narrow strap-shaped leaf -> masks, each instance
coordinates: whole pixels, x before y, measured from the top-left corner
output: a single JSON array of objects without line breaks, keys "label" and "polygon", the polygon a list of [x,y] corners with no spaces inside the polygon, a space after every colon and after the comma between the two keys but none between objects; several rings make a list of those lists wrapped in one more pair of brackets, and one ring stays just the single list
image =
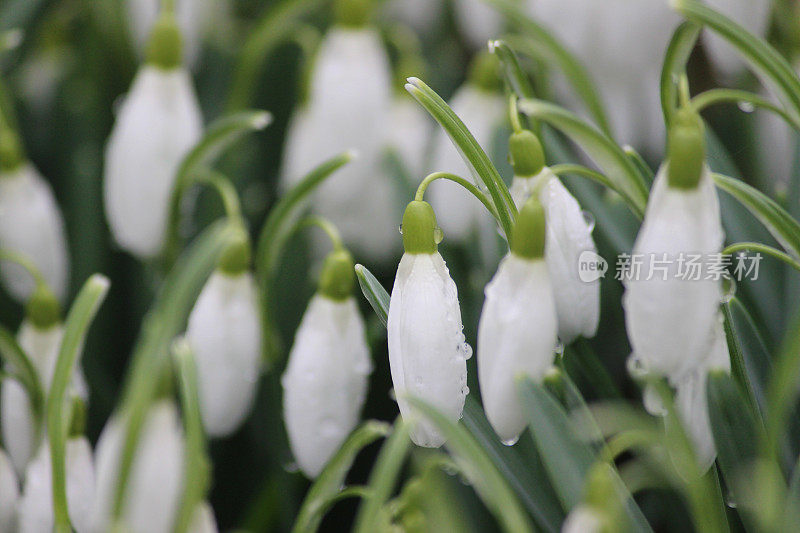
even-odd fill
[{"label": "narrow strap-shaped leaf", "polygon": [[505,531],[517,533],[533,531],[533,526],[516,496],[484,450],[465,428],[452,421],[426,402],[410,396],[408,402],[425,417],[432,422],[447,439],[446,446],[453,454],[465,477],[469,480],[484,503],[501,525]]},{"label": "narrow strap-shaped leaf", "polygon": [[775,91],[782,102],[796,119],[800,119],[800,81],[791,66],[781,54],[763,40],[749,32],[745,28],[702,3],[694,0],[673,0],[672,6],[689,20],[708,27],[735,47],[742,57],[769,88]]},{"label": "narrow strap-shaped leaf", "polygon": [[768,415],[766,421],[766,438],[764,445],[763,454],[769,457],[779,457],[780,444],[787,426],[787,420],[796,402],[800,380],[800,317],[799,313],[796,318],[789,324],[786,336],[769,383],[767,393]]},{"label": "narrow strap-shaped leaf", "polygon": [[569,511],[582,501],[585,478],[595,458],[591,449],[575,435],[566,412],[556,400],[548,393],[543,385],[538,384],[527,378],[518,381],[519,393],[529,421],[529,429],[531,433],[564,509]]},{"label": "narrow strap-shaped leaf", "polygon": [[391,436],[386,440],[371,472],[369,483],[369,495],[363,499],[356,517],[353,531],[357,533],[369,533],[382,530],[381,510],[389,499],[395,486],[403,464],[411,446],[408,430],[401,417],[398,417]]},{"label": "narrow strap-shaped leaf", "polygon": [[800,259],[800,224],[795,220],[776,202],[763,193],[741,181],[721,174],[714,174],[713,178],[717,186],[732,196],[753,214],[770,233],[785,249],[791,255],[796,259]]},{"label": "narrow strap-shaped leaf", "polygon": [[262,326],[263,358],[269,365],[277,359],[281,344],[277,330],[272,321],[270,294],[275,274],[287,242],[296,222],[306,205],[306,201],[313,191],[336,171],[354,159],[355,153],[345,152],[322,163],[310,172],[286,194],[278,202],[272,209],[262,228],[258,239],[255,257],[255,267],[261,293],[260,302]]},{"label": "narrow strap-shaped leaf", "polygon": [[169,362],[169,349],[173,340],[185,326],[188,315],[200,291],[213,270],[225,246],[242,231],[241,227],[226,220],[220,220],[207,228],[191,244],[178,260],[166,277],[154,305],[146,316],[133,352],[131,366],[123,392],[120,413],[124,422],[124,442],[119,466],[113,512],[115,518],[121,516],[130,471],[141,430],[160,378],[164,373]]},{"label": "narrow strap-shaped leaf", "polygon": [[522,100],[519,104],[520,110],[549,124],[570,138],[590,156],[614,185],[615,190],[632,201],[631,209],[640,219],[643,215],[649,193],[637,169],[618,145],[606,135],[570,112],[554,104],[538,100]]},{"label": "narrow strap-shaped leaf", "polygon": [[535,98],[535,93],[529,79],[522,69],[514,52],[508,44],[502,40],[497,40],[489,42],[489,50],[497,56],[504,68],[505,75],[513,91],[521,98]]},{"label": "narrow strap-shaped leaf", "polygon": [[522,51],[544,59],[549,63],[557,65],[569,82],[599,128],[606,134],[611,136],[611,128],[594,82],[584,65],[571,54],[568,49],[564,46],[544,28],[525,13],[519,4],[511,0],[485,0],[505,15],[510,25],[517,28],[527,39],[523,40],[508,38],[509,42],[516,48]]},{"label": "narrow strap-shaped leaf", "polygon": [[516,208],[507,187],[489,158],[461,120],[440,96],[423,82],[416,78],[409,78],[406,89],[428,112],[440,125],[445,131],[462,156],[477,182],[482,184],[488,190],[493,202],[500,222],[508,241],[511,231],[513,219],[516,215]]},{"label": "narrow strap-shaped leaf", "polygon": [[672,121],[672,117],[677,105],[677,84],[679,77],[685,73],[688,60],[700,34],[701,26],[690,22],[684,22],[675,31],[668,46],[662,68],[660,82],[660,92],[662,111],[668,129]]},{"label": "narrow strap-shaped leaf", "polygon": [[200,176],[200,170],[209,165],[229,147],[248,133],[261,130],[268,126],[272,119],[268,112],[257,110],[249,110],[222,117],[209,125],[203,136],[188,154],[184,158],[178,170],[170,199],[165,251],[168,267],[172,264],[178,253],[180,221],[183,195]]},{"label": "narrow strap-shaped leaf", "polygon": [[307,493],[297,516],[293,529],[294,533],[304,533],[313,532],[317,530],[330,501],[340,497],[345,479],[357,455],[362,449],[390,433],[391,429],[389,425],[381,422],[373,421],[368,421],[356,428],[325,467]]},{"label": "narrow strap-shaped leaf", "polygon": [[17,379],[25,389],[29,399],[36,419],[40,421],[43,413],[45,398],[38,374],[31,360],[17,342],[15,336],[4,327],[0,325],[0,354],[5,364],[5,371],[10,375],[3,378]]},{"label": "narrow strap-shaped leaf", "polygon": [[[761,409],[763,405],[763,377],[769,373],[763,370],[763,375],[756,373],[749,367],[744,354],[739,332],[737,335],[737,325],[734,320],[733,305],[742,305],[733,300],[721,306],[724,319],[724,328],[730,357],[732,374],[734,378],[738,383],[741,390],[745,391],[748,404],[752,410],[761,416]],[[758,387],[758,398],[756,391]]]},{"label": "narrow strap-shaped leaf", "polygon": [[110,283],[106,277],[96,274],[88,279],[79,293],[66,318],[64,333],[54,371],[52,383],[47,398],[47,421],[52,469],[52,489],[55,530],[59,533],[71,533],[71,529],[67,501],[66,474],[66,441],[69,424],[68,415],[67,392],[88,330],[108,291]]},{"label": "narrow strap-shaped leaf", "polygon": [[355,270],[360,287],[365,297],[385,327],[387,324],[389,307],[390,303],[390,296],[380,283],[368,269],[362,265],[359,264],[355,266]]},{"label": "narrow strap-shaped leaf", "polygon": [[210,482],[211,466],[207,453],[206,438],[201,416],[197,372],[194,355],[190,345],[185,339],[179,339],[173,345],[173,357],[179,389],[186,439],[184,457],[184,476],[183,493],[174,528],[174,533],[186,533],[190,529],[197,507],[205,497]]}]

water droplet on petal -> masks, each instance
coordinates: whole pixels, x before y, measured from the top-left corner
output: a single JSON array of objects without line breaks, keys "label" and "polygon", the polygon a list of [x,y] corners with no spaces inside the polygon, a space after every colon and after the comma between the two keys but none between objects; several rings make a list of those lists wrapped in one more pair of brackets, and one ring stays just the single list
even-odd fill
[{"label": "water droplet on petal", "polygon": [[593,231],[596,225],[596,221],[594,215],[588,211],[584,210],[582,214],[583,219],[590,233]]},{"label": "water droplet on petal", "polygon": [[740,110],[745,113],[751,113],[755,111],[755,107],[753,103],[746,101],[740,101],[737,105]]},{"label": "water droplet on petal", "polygon": [[436,227],[434,231],[434,240],[436,244],[440,244],[442,241],[444,237],[444,233],[440,227]]},{"label": "water droplet on petal", "polygon": [[723,279],[723,293],[722,297],[721,302],[725,304],[730,302],[736,294],[737,288],[736,280],[731,277],[727,277]]},{"label": "water droplet on petal", "polygon": [[509,439],[505,440],[501,440],[502,444],[506,446],[514,446],[518,441],[520,436],[516,436],[516,437]]},{"label": "water droplet on petal", "polygon": [[462,349],[464,355],[464,359],[467,360],[471,358],[473,354],[473,349],[470,344],[469,344],[465,342]]},{"label": "water droplet on petal", "polygon": [[626,366],[629,374],[635,379],[640,379],[645,377],[648,373],[645,366],[644,362],[636,353],[631,353],[626,362]]},{"label": "water droplet on petal", "polygon": [[736,509],[738,506],[738,504],[734,498],[733,494],[729,491],[725,498],[726,504],[729,508]]},{"label": "water droplet on petal", "polygon": [[560,341],[556,344],[554,351],[556,357],[560,357],[563,356],[565,349],[564,343]]},{"label": "water droplet on petal", "polygon": [[402,235],[403,233],[403,227],[401,223],[398,228],[400,234]]}]

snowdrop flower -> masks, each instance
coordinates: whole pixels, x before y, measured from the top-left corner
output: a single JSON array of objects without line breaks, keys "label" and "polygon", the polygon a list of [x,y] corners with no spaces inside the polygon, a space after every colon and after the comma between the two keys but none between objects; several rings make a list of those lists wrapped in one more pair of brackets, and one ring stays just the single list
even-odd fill
[{"label": "snowdrop flower", "polygon": [[186,336],[194,351],[198,375],[198,384],[201,414],[205,428],[210,436],[219,437],[228,435],[237,429],[249,413],[257,388],[260,367],[261,349],[261,330],[257,288],[250,270],[250,244],[245,235],[240,239],[235,239],[223,254],[217,269],[211,276],[200,294],[189,316]]},{"label": "snowdrop flower", "polygon": [[[750,32],[758,36],[764,36],[767,31],[773,3],[771,0],[707,0],[706,3],[712,8],[718,11],[742,26]],[[724,77],[731,78],[737,74],[745,66],[738,51],[724,39],[712,31],[706,31],[703,37],[705,47],[710,57],[711,61]]]},{"label": "snowdrop flower", "polygon": [[396,150],[396,154],[411,176],[417,176],[424,173],[424,166],[430,142],[430,134],[433,133],[431,120],[424,110],[412,100],[408,99],[407,95],[399,95],[394,97],[390,110],[392,128],[388,132],[390,149]]},{"label": "snowdrop flower", "polygon": [[518,215],[512,235],[510,252],[501,263],[494,277],[485,290],[486,298],[479,323],[478,338],[478,368],[482,399],[487,417],[495,431],[505,443],[513,444],[527,425],[527,420],[520,405],[515,378],[522,374],[540,382],[553,363],[557,339],[557,314],[545,257],[545,212],[537,198],[533,197],[524,204]]},{"label": "snowdrop flower", "polygon": [[[466,84],[457,90],[450,102],[451,108],[461,119],[480,145],[490,154],[495,136],[504,123],[507,103],[505,99],[499,91],[500,82],[497,58],[485,52],[478,55],[473,63],[469,79]],[[481,219],[485,220],[481,212],[482,208],[466,190],[454,183],[445,182],[430,191],[430,199],[441,226],[450,239],[463,242],[469,238]],[[431,171],[445,171],[478,180],[472,173],[456,147],[451,142],[443,130],[438,129],[432,142]]]},{"label": "snowdrop flower", "polygon": [[359,158],[337,173],[336,179],[323,183],[313,197],[313,210],[336,224],[348,245],[371,260],[382,261],[394,255],[397,245],[392,237],[397,231],[392,214],[397,211],[393,198],[394,185],[382,166],[391,99],[391,73],[389,61],[378,32],[367,25],[372,6],[360,0],[339,0],[336,4],[336,24],[323,39],[316,58],[310,81],[309,98],[300,118],[295,119],[286,149],[282,180],[287,183],[294,183],[323,161],[347,150],[355,150]]},{"label": "snowdrop flower", "polygon": [[366,394],[368,376],[372,368],[369,351],[367,346],[364,323],[352,294],[354,283],[353,260],[345,249],[336,249],[326,258],[317,294],[313,297],[298,328],[285,373],[282,378],[284,418],[293,454],[303,472],[310,478],[316,477],[357,424]]},{"label": "snowdrop flower", "polygon": [[580,504],[570,511],[563,524],[561,529],[561,533],[601,533],[604,529],[604,524],[603,517],[596,512],[593,508],[586,505]]},{"label": "snowdrop flower", "polygon": [[1,447],[0,450],[0,532],[11,532],[15,531],[17,508],[17,502],[19,497],[18,490],[18,481],[12,463]]},{"label": "snowdrop flower", "polygon": [[558,335],[563,343],[568,344],[579,336],[593,337],[599,324],[600,302],[600,280],[585,282],[580,279],[578,267],[581,254],[585,252],[598,252],[592,237],[592,227],[585,219],[578,202],[544,163],[544,155],[539,141],[532,132],[525,130],[512,134],[510,144],[511,159],[515,174],[510,191],[513,199],[519,210],[531,195],[536,195],[545,209],[547,233],[545,256],[554,290],[558,319]]},{"label": "snowdrop flower", "polygon": [[397,19],[412,27],[416,31],[423,34],[431,31],[440,20],[442,15],[443,2],[440,0],[393,0],[386,3],[385,11],[389,18],[393,19]]},{"label": "snowdrop flower", "polygon": [[[64,327],[60,320],[60,312],[58,303],[52,293],[46,288],[40,286],[27,305],[26,316],[18,332],[17,339],[20,346],[29,357],[37,372],[44,392],[48,390],[52,380],[64,332]],[[18,474],[22,476],[28,463],[38,447],[38,441],[43,432],[43,421],[38,426],[27,392],[22,385],[12,378],[5,378],[0,389],[0,428],[7,451]],[[71,385],[73,393],[85,402],[88,398],[88,391],[82,372],[78,366],[75,371]]]},{"label": "snowdrop flower", "polygon": [[501,14],[482,0],[457,0],[454,4],[454,13],[456,22],[461,32],[469,45],[477,49],[485,47],[488,40],[498,37],[503,28],[503,18]]},{"label": "snowdrop flower", "polygon": [[213,510],[207,502],[202,502],[195,511],[192,522],[189,528],[189,533],[218,533],[218,527],[214,515]]},{"label": "snowdrop flower", "polygon": [[[0,248],[19,255],[33,264],[59,298],[64,299],[67,291],[69,263],[64,223],[61,214],[50,186],[31,163],[25,160],[17,135],[2,124],[0,119]],[[34,290],[35,284],[29,273],[21,266],[4,260],[0,265],[0,276],[5,287],[14,298],[20,301],[26,301]]]},{"label": "snowdrop flower", "polygon": [[105,159],[104,194],[106,215],[115,240],[123,248],[141,259],[154,258],[163,248],[170,199],[177,171],[183,158],[199,139],[202,132],[202,118],[189,74],[180,64],[180,35],[171,14],[165,12],[156,24],[151,35],[147,62],[137,73],[130,91],[121,107],[106,149]]},{"label": "snowdrop flower", "polygon": [[[185,53],[187,64],[195,65],[199,58],[203,35],[210,27],[220,13],[214,4],[223,4],[210,0],[175,0],[175,16],[185,42]],[[150,30],[158,19],[159,9],[164,0],[126,0],[127,19],[134,42],[139,51],[143,53],[146,49]]]},{"label": "snowdrop flower", "polygon": [[[705,165],[702,120],[692,111],[680,110],[670,134],[669,159],[657,174],[643,223],[631,254],[642,258],[641,270],[627,276],[623,300],[628,334],[636,358],[640,360],[646,371],[673,378],[697,368],[709,348],[711,336],[722,294],[721,282],[708,278],[705,274],[714,264],[704,263],[701,279],[681,279],[678,268],[685,268],[686,254],[702,254],[704,262],[711,254],[719,254],[724,240],[717,195],[709,170]],[[665,271],[653,261],[666,262]]]},{"label": "snowdrop flower", "polygon": [[[392,292],[387,325],[390,368],[396,396],[402,416],[407,420],[414,414],[406,398],[415,397],[428,403],[455,422],[460,419],[468,390],[466,361],[472,354],[471,348],[465,341],[456,286],[437,248],[436,238],[437,226],[433,210],[427,202],[413,201],[407,206],[403,219],[403,242],[405,253],[400,262]],[[444,436],[429,422],[420,420],[412,426],[411,438],[418,446],[439,447],[445,442]]]},{"label": "snowdrop flower", "polygon": [[[176,517],[182,493],[184,462],[184,438],[176,407],[171,401],[163,400],[152,405],[144,422],[128,479],[121,519],[122,526],[133,533],[170,533]],[[97,444],[95,459],[96,475],[96,488],[91,517],[91,532],[104,533],[112,530],[112,509],[125,433],[124,420],[117,416],[110,420],[104,429]]]},{"label": "snowdrop flower", "polygon": [[[26,470],[24,491],[19,504],[19,533],[48,533],[53,531],[54,517],[52,498],[52,466],[48,442],[44,441],[35,457]],[[89,520],[95,487],[95,474],[91,447],[87,439],[82,436],[70,437],[66,444],[66,488],[70,520],[77,533],[90,532]]]}]

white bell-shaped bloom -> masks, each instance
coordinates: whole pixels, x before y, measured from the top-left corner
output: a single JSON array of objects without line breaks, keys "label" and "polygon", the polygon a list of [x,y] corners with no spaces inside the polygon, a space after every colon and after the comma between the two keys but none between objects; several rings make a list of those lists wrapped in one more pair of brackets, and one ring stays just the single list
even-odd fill
[{"label": "white bell-shaped bloom", "polygon": [[[456,286],[441,255],[436,253],[404,254],[400,262],[392,292],[387,325],[390,368],[395,392],[401,413],[405,419],[416,414],[406,399],[410,396],[418,398],[430,404],[454,422],[460,419],[468,390],[466,362],[472,354],[472,350],[465,340]],[[430,422],[421,420],[412,427],[411,438],[418,446],[439,447],[446,441],[444,437]]]},{"label": "white bell-shaped bloom", "polygon": [[[624,282],[626,289],[623,299],[628,335],[635,354],[647,371],[670,377],[679,376],[699,365],[709,347],[710,333],[717,318],[717,311],[722,294],[721,282],[708,275],[720,260],[715,258],[722,248],[724,237],[717,195],[710,172],[706,166],[696,188],[688,189],[672,188],[668,183],[666,163],[657,175],[643,223],[635,243],[631,260],[631,269]],[[699,264],[700,276],[696,275],[694,264]]]},{"label": "white bell-shaped bloom", "polygon": [[[27,393],[22,385],[12,378],[5,378],[0,389],[0,428],[2,432],[4,444],[18,474],[22,476],[28,463],[36,451],[37,441],[42,429],[36,426],[33,411]],[[57,324],[42,330],[26,319],[21,325],[17,338],[19,344],[31,360],[38,374],[43,391],[48,391],[52,380],[64,332],[63,324]],[[86,402],[88,398],[88,389],[79,365],[72,379],[71,392]]]},{"label": "white bell-shaped bloom", "polygon": [[16,521],[19,493],[17,477],[12,464],[5,452],[0,447],[0,532],[9,533],[16,531]]},{"label": "white bell-shaped bloom", "polygon": [[487,417],[495,431],[505,443],[514,443],[528,423],[520,404],[515,379],[520,373],[540,382],[553,363],[557,341],[557,315],[547,265],[545,260],[520,258],[511,252],[501,263],[494,277],[485,290],[486,297],[479,324],[477,357],[479,380],[483,404]]},{"label": "white bell-shaped bloom", "polygon": [[[176,10],[175,15],[184,40],[186,61],[191,65],[195,64],[199,58],[203,37],[222,13],[219,8],[225,4],[214,0],[176,0],[175,5]],[[150,32],[159,15],[162,0],[126,0],[127,22],[135,44],[140,53],[144,54]]]},{"label": "white bell-shaped bloom", "polygon": [[[182,494],[184,471],[184,437],[177,410],[173,403],[165,400],[154,404],[148,413],[141,432],[129,475],[121,518],[123,529],[134,533],[167,533],[171,531],[176,518]],[[119,417],[111,419],[104,429],[97,444],[95,460],[96,474],[96,489],[90,530],[95,533],[104,533],[112,530],[112,510],[125,434],[125,429]]]},{"label": "white bell-shaped bloom", "polygon": [[[50,186],[30,163],[23,163],[14,170],[0,172],[0,248],[16,253],[31,261],[41,273],[51,289],[59,299],[64,300],[67,290],[69,263],[65,230],[63,219]],[[0,272],[4,286],[14,298],[20,301],[26,301],[35,288],[34,279],[19,265],[5,261],[0,264]]]},{"label": "white bell-shaped bloom", "polygon": [[[496,134],[504,123],[507,103],[501,93],[480,88],[470,82],[457,90],[450,102],[450,106],[463,122],[481,147],[490,155]],[[482,206],[462,187],[454,183],[443,180],[430,190],[430,201],[437,215],[438,220],[448,239],[462,242],[468,239],[481,220],[486,219]],[[453,173],[472,180],[476,180],[457,148],[453,145],[445,132],[440,128],[436,131],[433,141],[430,169],[431,173],[440,171]]]},{"label": "white bell-shaped bloom", "polygon": [[178,168],[184,157],[202,135],[202,118],[189,74],[184,68],[163,69],[157,66],[147,64],[140,69],[122,105],[107,145],[105,157],[104,194],[106,215],[116,242],[123,248],[141,259],[152,258],[160,252],[163,246],[170,200]]},{"label": "white bell-shaped bloom", "polygon": [[395,236],[397,231],[393,214],[399,212],[394,200],[394,184],[382,166],[387,128],[391,128],[389,112],[392,100],[390,63],[377,31],[366,27],[335,26],[326,35],[320,46],[310,81],[309,100],[294,122],[287,143],[282,179],[286,183],[295,183],[316,166],[328,159],[348,150],[354,150],[359,156],[320,186],[313,199],[313,210],[337,224],[345,242],[367,258],[382,262],[396,252]]},{"label": "white bell-shaped bloom", "polygon": [[189,533],[218,533],[218,527],[214,515],[213,510],[207,502],[203,502],[197,506],[193,516],[192,522],[189,528]]},{"label": "white bell-shaped bloom", "polygon": [[293,455],[303,472],[311,478],[315,478],[357,424],[366,394],[368,376],[372,368],[363,320],[352,296],[339,302],[318,293],[311,300],[296,334],[295,341],[289,356],[288,366],[282,378],[284,418]]},{"label": "white bell-shaped bloom", "polygon": [[210,276],[189,317],[186,336],[194,351],[198,375],[198,384],[201,414],[205,428],[210,436],[219,437],[227,435],[237,429],[249,413],[256,393],[260,370],[261,338],[257,289],[251,274],[247,271],[231,274],[218,270]]},{"label": "white bell-shaped bloom", "polygon": [[455,19],[458,27],[468,44],[476,49],[484,48],[490,39],[498,38],[503,29],[503,16],[487,3],[481,0],[458,0],[453,4]]},{"label": "white bell-shaped bloom", "polygon": [[[49,533],[53,531],[54,519],[52,496],[52,465],[48,442],[44,441],[35,457],[27,467],[23,493],[20,501],[18,519],[19,533]],[[95,488],[95,473],[91,446],[85,436],[67,439],[65,453],[67,502],[70,520],[75,530],[79,533],[90,531],[90,516]]]},{"label": "white bell-shaped bloom", "polygon": [[432,30],[441,19],[443,4],[442,0],[393,0],[386,3],[385,11],[390,20],[399,20],[408,25],[418,32],[424,34]]},{"label": "white bell-shaped bloom", "polygon": [[605,530],[603,518],[591,507],[581,504],[572,509],[567,516],[561,528],[561,533],[599,533]]},{"label": "white bell-shaped bloom", "polygon": [[392,125],[388,132],[389,137],[388,142],[390,149],[394,150],[408,172],[410,178],[415,180],[424,173],[424,167],[430,143],[433,122],[421,106],[405,96],[394,97],[390,112],[391,116],[390,120]]},{"label": "white bell-shaped bloom", "polygon": [[[742,26],[750,32],[758,36],[764,36],[767,30],[773,4],[772,0],[706,0],[708,6],[718,11]],[[703,42],[712,62],[724,76],[729,78],[735,75],[745,66],[738,51],[723,38],[708,29],[703,36]]]},{"label": "white bell-shaped bloom", "polygon": [[585,252],[598,253],[592,235],[593,226],[586,220],[578,202],[555,175],[546,166],[537,177],[529,178],[515,177],[510,192],[518,209],[537,189],[539,199],[544,207],[547,221],[546,259],[554,291],[558,318],[558,334],[563,343],[568,344],[579,336],[593,337],[599,324],[600,304],[600,279],[586,282],[579,278],[579,258]]}]

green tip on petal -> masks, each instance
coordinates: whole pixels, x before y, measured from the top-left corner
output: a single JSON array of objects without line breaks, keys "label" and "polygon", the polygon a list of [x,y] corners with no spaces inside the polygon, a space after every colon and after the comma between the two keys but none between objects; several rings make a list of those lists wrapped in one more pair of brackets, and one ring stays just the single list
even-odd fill
[{"label": "green tip on petal", "polygon": [[19,137],[17,134],[8,128],[0,127],[0,171],[9,172],[16,170],[24,161],[24,155]]},{"label": "green tip on petal", "polygon": [[147,44],[146,57],[147,63],[158,67],[165,70],[169,70],[177,68],[182,64],[182,39],[181,34],[174,16],[171,12],[162,12],[158,19],[154,25]]},{"label": "green tip on petal", "polygon": [[545,165],[545,158],[543,149],[541,143],[536,135],[532,132],[528,130],[522,130],[511,135],[509,142],[509,148],[510,160],[513,167],[515,176],[524,177],[532,177],[538,175]]},{"label": "green tip on petal", "polygon": [[544,257],[546,228],[545,215],[544,209],[536,195],[529,198],[520,210],[513,228],[511,238],[511,250],[514,255],[526,259],[539,259]]},{"label": "green tip on petal", "polygon": [[353,28],[361,28],[367,25],[370,19],[372,12],[372,0],[336,0],[334,7],[334,19],[337,24],[341,26]]},{"label": "green tip on petal", "polygon": [[705,144],[704,127],[702,119],[692,108],[682,108],[676,113],[675,120],[669,132],[668,139],[668,185],[674,189],[695,189],[698,185],[702,176],[705,163]]},{"label": "green tip on petal", "polygon": [[37,329],[44,330],[48,329],[60,322],[60,305],[57,299],[51,290],[41,283],[34,291],[27,303],[25,311],[27,320],[31,322]]},{"label": "green tip on petal", "polygon": [[351,297],[355,285],[354,262],[352,256],[347,250],[340,248],[331,252],[325,259],[320,277],[318,288],[320,294],[334,301],[342,301]]},{"label": "green tip on petal", "polygon": [[218,269],[225,274],[231,276],[237,276],[249,270],[252,256],[251,245],[248,237],[244,230],[237,233],[236,237],[232,238],[223,251],[218,263]]},{"label": "green tip on petal", "polygon": [[405,252],[411,254],[431,254],[436,253],[438,249],[436,240],[437,228],[436,218],[432,207],[426,201],[412,201],[408,205],[404,213],[402,224],[403,243]]},{"label": "green tip on petal", "polygon": [[78,437],[83,435],[85,431],[87,416],[87,410],[85,402],[80,397],[73,397],[72,400],[70,416],[71,414],[68,436],[71,437]]},{"label": "green tip on petal", "polygon": [[502,88],[501,65],[499,60],[496,55],[486,51],[482,51],[476,55],[471,64],[469,70],[468,81],[475,86],[485,91],[490,92],[498,91]]}]

